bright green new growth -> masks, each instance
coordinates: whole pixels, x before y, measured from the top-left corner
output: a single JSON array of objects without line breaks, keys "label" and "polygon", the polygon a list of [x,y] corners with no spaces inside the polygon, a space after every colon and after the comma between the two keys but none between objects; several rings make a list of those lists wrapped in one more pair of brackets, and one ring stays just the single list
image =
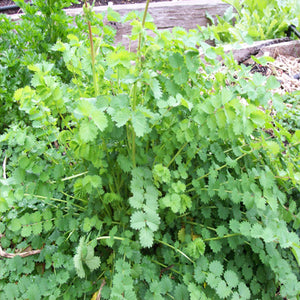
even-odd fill
[{"label": "bright green new growth", "polygon": [[[237,64],[219,48],[213,48],[204,42],[207,32],[189,31],[174,27],[173,32],[157,31],[150,19],[133,12],[122,19],[132,23],[131,41],[139,40],[137,53],[127,51],[122,45],[113,46],[113,29],[104,25],[104,16],[89,11],[87,17],[91,25],[95,57],[92,65],[89,28],[86,20],[76,19],[76,28],[59,14],[62,23],[49,21],[49,38],[36,61],[25,53],[21,60],[26,70],[19,70],[16,74],[20,81],[4,92],[11,97],[14,92],[14,116],[8,107],[4,130],[0,136],[2,168],[0,172],[0,241],[2,250],[8,254],[26,253],[31,250],[40,250],[39,254],[0,259],[0,299],[91,299],[96,292],[102,299],[269,299],[297,299],[300,290],[299,273],[300,260],[299,163],[300,132],[297,120],[299,95],[295,93],[281,98],[270,90],[278,86],[277,79],[249,73],[249,68]],[[13,26],[4,18],[0,39],[8,39],[16,56],[23,52],[13,47],[13,37],[9,32]],[[32,22],[42,28],[44,24],[36,20],[35,7],[28,6],[27,20],[17,26],[18,31]],[[122,20],[117,13],[108,10],[106,18],[114,23]],[[68,33],[57,30],[64,21],[68,26]],[[41,32],[34,27],[31,31],[42,40]],[[295,105],[290,111],[284,104],[283,100]],[[10,74],[1,84],[6,87]],[[271,100],[277,113],[268,105]],[[1,68],[6,66],[0,56]],[[217,58],[222,56],[224,66]],[[150,29],[155,35],[147,36]],[[50,42],[57,34],[60,38]],[[28,45],[25,39],[20,45]]]}]

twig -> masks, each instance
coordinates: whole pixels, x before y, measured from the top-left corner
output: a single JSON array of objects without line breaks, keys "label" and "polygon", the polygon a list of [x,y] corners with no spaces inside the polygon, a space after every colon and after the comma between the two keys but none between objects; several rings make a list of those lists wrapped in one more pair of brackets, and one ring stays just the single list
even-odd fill
[{"label": "twig", "polygon": [[29,256],[33,255],[38,254],[41,252],[41,249],[34,250],[18,253],[8,253],[3,250],[1,246],[0,247],[0,257],[11,258],[12,258],[16,256],[26,257]]},{"label": "twig", "polygon": [[6,167],[7,157],[6,154],[3,162],[3,178],[6,179],[7,178],[6,175]]},{"label": "twig", "polygon": [[101,292],[103,288],[106,283],[105,279],[104,278],[100,287],[97,295],[96,300],[100,300],[101,296]]},{"label": "twig", "polygon": [[159,278],[161,278],[164,272],[165,272],[173,268],[174,266],[174,264],[171,265],[166,267],[162,269],[161,269]]}]

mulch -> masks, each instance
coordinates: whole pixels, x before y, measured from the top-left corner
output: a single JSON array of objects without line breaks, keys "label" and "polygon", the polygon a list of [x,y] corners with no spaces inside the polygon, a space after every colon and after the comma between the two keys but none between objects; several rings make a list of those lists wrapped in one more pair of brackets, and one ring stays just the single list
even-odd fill
[{"label": "mulch", "polygon": [[[119,4],[126,4],[143,3],[147,1],[145,0],[95,0],[95,7],[96,6],[104,5],[108,5],[109,2],[111,2],[116,5]],[[6,6],[17,5],[11,0],[0,0],[0,8]],[[0,13],[9,14],[15,14],[22,13],[22,10],[18,8],[14,9],[10,9],[5,11],[0,12]],[[70,8],[82,7],[85,1],[79,1],[78,0],[79,4],[73,4]],[[152,0],[152,2],[168,1],[172,1],[170,0]],[[94,1],[92,0],[88,0],[86,1],[92,5],[92,4]],[[30,2],[30,0],[25,0],[25,2]]]}]

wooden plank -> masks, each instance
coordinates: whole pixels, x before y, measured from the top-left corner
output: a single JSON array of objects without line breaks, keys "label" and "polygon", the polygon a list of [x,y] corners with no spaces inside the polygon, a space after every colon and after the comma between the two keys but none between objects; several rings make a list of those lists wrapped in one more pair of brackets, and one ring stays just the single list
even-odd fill
[{"label": "wooden plank", "polygon": [[[280,38],[276,39],[259,41],[255,42],[251,45],[247,44],[235,45],[228,45],[224,46],[224,50],[228,53],[232,52],[235,60],[239,63],[243,63],[251,58],[251,56],[255,56],[257,55],[262,57],[263,53],[268,51],[270,52],[277,48],[281,48],[282,53],[283,52],[287,52],[287,49],[293,45],[290,39],[291,38],[286,37],[284,38]],[[299,41],[295,41],[298,46]],[[291,53],[295,51],[291,49]],[[265,50],[268,49],[270,50]]]},{"label": "wooden plank", "polygon": [[300,40],[295,40],[293,41],[285,42],[278,44],[269,45],[265,47],[261,48],[257,56],[259,57],[265,55],[270,56],[275,58],[279,55],[290,56],[298,58],[300,58]]},{"label": "wooden plank", "polygon": [[[183,1],[154,2],[150,2],[148,12],[152,17],[158,29],[171,29],[176,26],[181,27],[187,30],[197,28],[197,25],[202,26],[206,26],[209,21],[206,17],[206,13],[208,13],[214,17],[217,15],[223,15],[229,5],[219,0],[205,0],[201,1],[195,0],[187,0]],[[111,5],[111,8],[122,16],[127,14],[132,11],[143,11],[145,8],[145,3],[139,3],[137,4]],[[117,24],[115,25],[117,29],[116,42],[120,42],[128,46],[129,40],[125,37],[131,33],[131,27],[128,22],[127,24]],[[66,9],[66,14],[73,16],[84,14],[82,8],[76,9]],[[99,6],[94,8],[94,13],[102,13],[106,11],[108,6]]]},{"label": "wooden plank", "polygon": [[[186,1],[178,1],[156,2],[150,2],[148,11],[153,18],[158,29],[164,29],[171,28],[178,26],[188,29],[192,29],[197,27],[196,25],[207,26],[208,20],[206,17],[206,11],[213,16],[218,15],[223,15],[229,5],[219,0],[205,0],[201,1],[195,0],[188,0]],[[132,11],[143,11],[145,8],[145,3],[138,3],[136,4],[112,5],[108,7],[114,8],[112,9],[117,12],[122,16]],[[67,9],[65,10],[68,15],[74,16],[83,13],[82,7],[75,9]],[[108,6],[103,6],[98,6],[93,9],[95,13],[102,13],[106,11]]]}]

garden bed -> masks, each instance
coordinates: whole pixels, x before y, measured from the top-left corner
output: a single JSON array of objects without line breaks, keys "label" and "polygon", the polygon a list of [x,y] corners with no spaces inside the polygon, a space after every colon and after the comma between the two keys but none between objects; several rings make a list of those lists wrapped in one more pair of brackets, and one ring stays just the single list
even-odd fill
[{"label": "garden bed", "polygon": [[[210,1],[206,0],[200,2],[196,0],[184,0],[182,1],[154,1],[150,3],[148,11],[158,29],[171,29],[175,27],[181,27],[187,30],[197,28],[197,25],[202,26],[206,26],[210,22],[206,15],[208,14],[215,18],[224,14],[229,5],[219,0],[214,0]],[[132,11],[137,11],[141,12],[145,9],[145,5],[144,1],[124,1],[104,1],[111,4],[108,6],[123,16]],[[110,24],[118,30],[115,39],[116,43],[121,43],[126,46],[130,45],[127,36],[132,31],[129,22],[125,24],[114,22]],[[71,8],[65,9],[67,15],[73,16],[82,15],[84,10],[81,6],[76,8]],[[103,5],[99,6],[95,6],[92,10],[96,13],[103,13],[107,11],[108,7],[107,5]],[[20,14],[11,15],[11,18],[16,21],[20,18]],[[120,2],[125,4],[115,4]],[[126,4],[133,2],[135,4]],[[96,4],[100,3],[96,0]]]},{"label": "garden bed", "polygon": [[[144,0],[112,0],[114,1],[108,0],[98,0],[92,1],[94,0],[88,0],[87,2],[91,5],[94,3],[95,6],[108,5],[109,3],[118,4],[125,4],[142,3],[146,1]],[[20,8],[16,7],[15,2],[11,0],[2,0],[0,3],[0,9],[4,7],[7,7],[6,9],[2,11],[3,13],[10,14],[15,14],[22,13],[22,11]],[[77,1],[80,3],[76,4],[74,4],[69,8],[75,8],[82,7],[84,3],[84,1]],[[166,1],[172,1],[170,0],[153,0],[153,2]],[[25,2],[30,2],[30,0],[25,0]],[[7,8],[12,7],[9,9]]]},{"label": "garden bed", "polygon": [[[258,72],[266,76],[274,75],[278,79],[281,84],[280,88],[275,91],[281,93],[279,94],[289,93],[300,90],[300,82],[299,78],[300,72],[300,40],[291,40],[288,38],[281,38],[272,40],[255,42],[251,45],[244,45],[234,48],[232,46],[224,47],[227,52],[232,52],[235,60],[246,65],[252,65],[252,72]],[[268,56],[274,58],[274,60],[262,65],[253,61],[252,56],[258,58]]]}]

